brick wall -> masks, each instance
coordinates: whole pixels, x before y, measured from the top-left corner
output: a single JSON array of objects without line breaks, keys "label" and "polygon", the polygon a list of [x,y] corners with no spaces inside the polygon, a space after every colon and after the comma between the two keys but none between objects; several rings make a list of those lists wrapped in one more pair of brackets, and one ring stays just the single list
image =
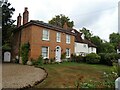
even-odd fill
[{"label": "brick wall", "polygon": [[71,42],[70,44],[66,44],[66,35],[65,33],[61,33],[61,42],[57,43],[59,42],[56,42],[56,33],[57,31],[52,30],[48,29],[46,30],[49,30],[50,40],[51,41],[43,41],[42,38],[43,29],[47,29],[42,27],[41,27],[33,25],[32,25],[28,27],[23,29],[22,31],[21,38],[21,44],[25,43],[29,41],[31,50],[30,51],[29,55],[29,59],[34,58],[32,59],[37,59],[41,54],[41,48],[42,46],[46,46],[49,47],[49,58],[54,58],[55,56],[55,48],[56,46],[60,46],[62,50],[62,53],[66,52],[66,48],[70,48],[72,54],[73,52],[74,54],[74,36],[71,35]]}]

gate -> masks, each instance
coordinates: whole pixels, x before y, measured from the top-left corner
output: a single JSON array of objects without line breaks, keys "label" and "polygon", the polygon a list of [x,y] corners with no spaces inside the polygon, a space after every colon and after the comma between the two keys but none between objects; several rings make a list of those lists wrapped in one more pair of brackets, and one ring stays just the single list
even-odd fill
[{"label": "gate", "polygon": [[10,62],[11,57],[11,53],[9,52],[4,52],[4,62]]}]

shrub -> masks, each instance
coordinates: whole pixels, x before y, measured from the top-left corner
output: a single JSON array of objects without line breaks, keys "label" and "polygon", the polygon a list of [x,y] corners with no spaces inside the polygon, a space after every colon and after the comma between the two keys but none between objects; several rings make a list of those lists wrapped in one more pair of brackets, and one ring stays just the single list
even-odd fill
[{"label": "shrub", "polygon": [[53,59],[52,57],[50,60],[50,63],[54,63],[55,61],[54,57]]},{"label": "shrub", "polygon": [[91,54],[86,55],[86,62],[92,64],[98,64],[100,60],[101,57],[97,54],[93,53],[89,53]]},{"label": "shrub", "polygon": [[75,54],[71,54],[71,61],[73,61],[74,62],[76,58],[76,55]]},{"label": "shrub", "polygon": [[22,64],[26,64],[28,60],[28,55],[30,47],[30,44],[28,43],[26,43],[22,45],[21,50],[22,63]]},{"label": "shrub", "polygon": [[61,59],[65,59],[66,57],[66,53],[62,53],[61,55]]},{"label": "shrub", "polygon": [[119,54],[115,53],[99,53],[100,57],[101,55],[100,64],[103,64],[111,66],[113,65],[113,62],[117,62],[119,57]]},{"label": "shrub", "polygon": [[49,59],[47,58],[45,59],[44,60],[44,64],[48,64],[49,63]]},{"label": "shrub", "polygon": [[42,66],[43,64],[43,59],[42,55],[40,55],[37,60],[31,59],[33,65]]},{"label": "shrub", "polygon": [[78,62],[83,62],[83,56],[79,55],[79,56],[74,55],[76,54],[71,54],[71,61]]}]

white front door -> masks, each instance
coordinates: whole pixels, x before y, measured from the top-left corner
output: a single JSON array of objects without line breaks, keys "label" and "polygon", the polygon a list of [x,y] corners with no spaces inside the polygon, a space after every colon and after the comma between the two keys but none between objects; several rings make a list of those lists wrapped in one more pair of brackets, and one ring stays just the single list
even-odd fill
[{"label": "white front door", "polygon": [[61,48],[62,47],[58,46],[56,48],[56,62],[61,62]]}]

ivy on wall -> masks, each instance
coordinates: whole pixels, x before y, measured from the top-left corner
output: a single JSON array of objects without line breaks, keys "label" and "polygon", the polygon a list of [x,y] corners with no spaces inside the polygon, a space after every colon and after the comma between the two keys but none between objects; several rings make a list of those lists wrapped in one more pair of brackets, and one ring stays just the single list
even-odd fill
[{"label": "ivy on wall", "polygon": [[26,43],[22,45],[21,48],[21,54],[22,60],[22,64],[26,64],[28,60],[28,56],[30,48],[30,44],[28,43]]}]

